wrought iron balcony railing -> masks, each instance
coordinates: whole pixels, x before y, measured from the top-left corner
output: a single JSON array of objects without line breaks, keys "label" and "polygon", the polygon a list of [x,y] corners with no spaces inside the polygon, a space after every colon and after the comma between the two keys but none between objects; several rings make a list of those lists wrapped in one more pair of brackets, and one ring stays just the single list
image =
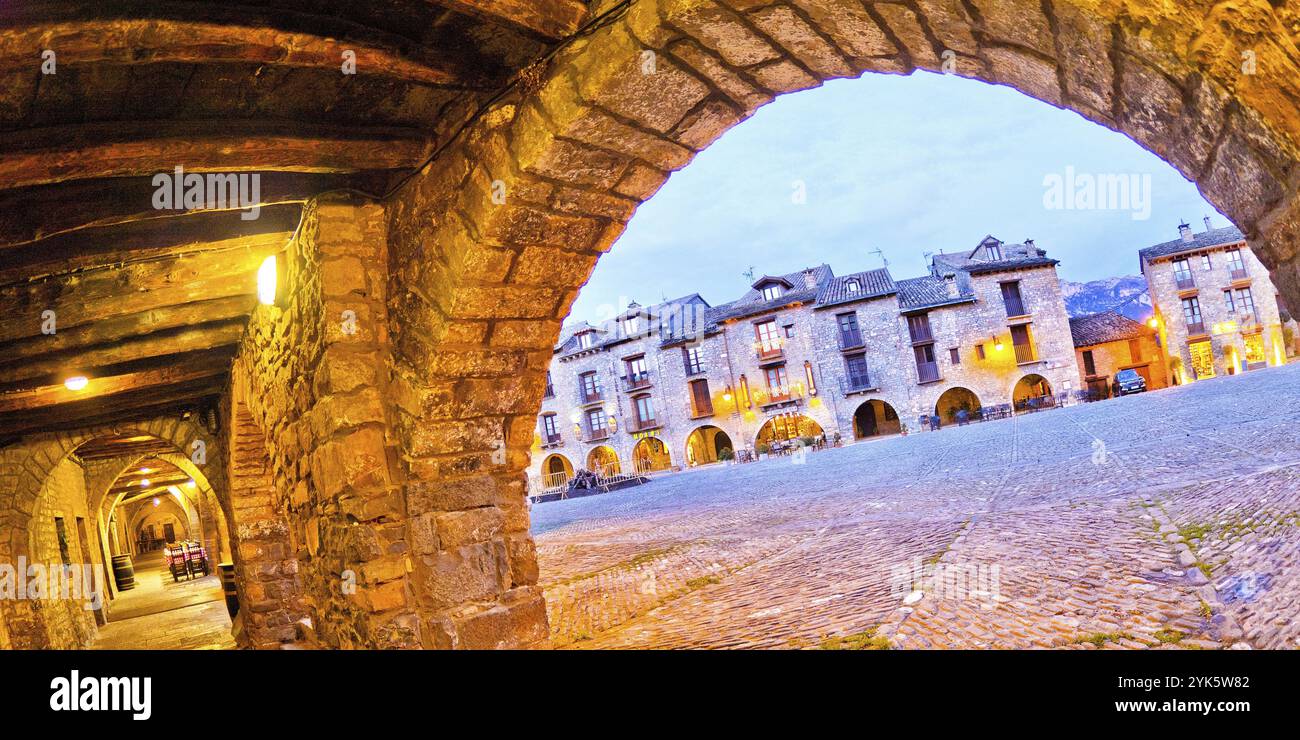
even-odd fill
[{"label": "wrought iron balcony railing", "polygon": [[624,391],[628,392],[642,389],[650,387],[652,383],[650,378],[649,373],[640,373],[620,378],[620,382]]},{"label": "wrought iron balcony railing", "polygon": [[870,390],[874,390],[876,386],[868,374],[851,374],[839,380],[842,393],[848,394]]}]

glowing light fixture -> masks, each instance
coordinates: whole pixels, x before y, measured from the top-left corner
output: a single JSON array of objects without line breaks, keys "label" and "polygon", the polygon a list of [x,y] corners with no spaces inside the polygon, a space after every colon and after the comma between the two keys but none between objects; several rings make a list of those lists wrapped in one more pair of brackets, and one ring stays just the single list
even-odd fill
[{"label": "glowing light fixture", "polygon": [[1153,329],[1158,329],[1159,325],[1159,322],[1157,318],[1153,316],[1148,322],[1148,325]]},{"label": "glowing light fixture", "polygon": [[1004,345],[1002,341],[996,337],[992,337],[993,344],[995,351],[1001,351],[1004,349]]},{"label": "glowing light fixture", "polygon": [[152,499],[152,505],[156,507],[160,505],[160,499],[156,497]]},{"label": "glowing light fixture", "polygon": [[145,467],[139,471],[143,474],[148,474],[152,472],[152,468]]},{"label": "glowing light fixture", "polygon": [[187,488],[192,489],[196,488],[196,483],[193,479],[189,479],[186,484]]},{"label": "glowing light fixture", "polygon": [[145,478],[140,481],[141,487],[145,488],[150,487],[151,483],[149,479]]},{"label": "glowing light fixture", "polygon": [[262,263],[257,272],[257,283],[258,297],[261,304],[266,305],[274,305],[276,297],[277,271],[276,255],[269,255]]},{"label": "glowing light fixture", "polygon": [[88,379],[84,376],[73,376],[68,378],[64,382],[65,386],[68,390],[75,391],[83,390],[88,385]]}]

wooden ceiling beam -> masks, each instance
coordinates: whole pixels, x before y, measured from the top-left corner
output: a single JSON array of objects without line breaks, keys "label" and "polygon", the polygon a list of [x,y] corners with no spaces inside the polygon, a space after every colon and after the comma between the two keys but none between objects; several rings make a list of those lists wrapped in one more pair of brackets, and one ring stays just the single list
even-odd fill
[{"label": "wooden ceiling beam", "polygon": [[587,14],[586,4],[580,0],[432,0],[435,4],[476,17],[550,39],[561,39],[570,36],[579,29]]},{"label": "wooden ceiling beam", "polygon": [[500,82],[501,71],[475,55],[430,48],[407,38],[339,18],[278,9],[271,13],[247,6],[227,6],[215,3],[187,3],[181,8],[118,0],[106,12],[65,5],[65,11],[38,18],[29,13],[12,13],[0,17],[0,71],[36,70],[43,50],[55,50],[59,67],[168,63],[219,64],[260,64],[292,67],[332,69],[343,75],[344,53],[351,52],[356,72],[431,85],[482,90]]},{"label": "wooden ceiling beam", "polygon": [[92,379],[135,372],[155,365],[189,363],[186,353],[214,353],[228,357],[233,355],[235,348],[243,334],[247,318],[242,317],[156,332],[132,338],[58,352],[47,353],[38,357],[0,363],[0,394],[10,390],[35,386],[60,386],[69,376],[80,375]]},{"label": "wooden ceiling beam", "polygon": [[282,249],[298,224],[302,206],[295,203],[270,206],[262,209],[254,219],[242,219],[240,211],[175,212],[169,217],[68,232],[25,245],[0,249],[0,285],[8,277],[29,278],[33,276],[68,273],[100,265],[110,265],[133,261],[144,256],[235,246],[242,243],[260,248],[277,244]]},{"label": "wooden ceiling beam", "polygon": [[9,441],[30,433],[58,431],[124,423],[139,419],[146,419],[182,413],[216,401],[220,397],[226,381],[223,377],[203,379],[167,388],[149,388],[113,397],[94,398],[14,413],[0,413],[0,440]]},{"label": "wooden ceiling beam", "polygon": [[143,441],[130,441],[120,442],[100,440],[94,440],[83,445],[76,450],[75,455],[84,461],[131,457],[143,455],[154,455],[177,451],[172,444],[155,438],[145,437]]},{"label": "wooden ceiling beam", "polygon": [[278,171],[312,173],[345,173],[418,167],[432,152],[432,141],[422,132],[402,128],[338,126],[287,121],[193,120],[189,121],[123,121],[56,126],[8,132],[0,143],[0,182],[8,189],[79,180],[121,177],[147,177],[172,173],[178,165],[188,173],[246,173]]},{"label": "wooden ceiling beam", "polygon": [[[155,210],[152,200],[157,189],[152,183],[152,177],[128,177],[80,181],[56,185],[40,186],[0,193],[0,250],[80,230],[176,216],[176,212]],[[265,213],[267,207],[285,204],[300,204],[315,195],[338,189],[352,189],[378,195],[386,192],[389,180],[396,171],[346,174],[275,172],[260,173],[260,205]],[[183,212],[187,215],[211,211],[205,207]]]},{"label": "wooden ceiling beam", "polygon": [[7,362],[18,362],[60,353],[93,351],[94,346],[108,343],[128,341],[133,338],[197,325],[246,320],[256,304],[256,300],[246,289],[242,294],[149,309],[139,313],[116,317],[62,329],[53,334],[34,333],[30,336],[0,343],[0,360]]},{"label": "wooden ceiling beam", "polygon": [[0,343],[41,335],[45,331],[44,311],[54,311],[56,332],[138,314],[156,309],[235,295],[255,296],[256,290],[256,270],[266,256],[282,251],[284,242],[275,242],[260,248],[239,248],[182,255],[168,255],[160,259],[67,275],[59,275],[35,282],[0,285],[0,303],[6,310],[0,314]]}]

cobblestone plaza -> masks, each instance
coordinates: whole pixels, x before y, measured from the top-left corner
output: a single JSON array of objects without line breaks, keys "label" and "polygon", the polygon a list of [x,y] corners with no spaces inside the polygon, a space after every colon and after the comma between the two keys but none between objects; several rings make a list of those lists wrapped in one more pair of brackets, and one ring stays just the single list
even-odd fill
[{"label": "cobblestone plaza", "polygon": [[[791,456],[738,466],[710,466],[608,494],[535,505],[532,514],[553,645],[576,648],[760,647],[1027,648],[1292,648],[1300,646],[1300,578],[1300,364],[1154,392],[812,453],[799,465]],[[925,578],[936,571],[967,578]]]}]

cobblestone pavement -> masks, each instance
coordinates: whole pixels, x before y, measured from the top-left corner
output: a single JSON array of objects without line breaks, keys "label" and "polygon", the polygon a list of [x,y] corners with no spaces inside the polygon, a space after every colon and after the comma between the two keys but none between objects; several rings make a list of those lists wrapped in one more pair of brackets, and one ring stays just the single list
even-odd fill
[{"label": "cobblestone pavement", "polygon": [[532,512],[554,646],[570,648],[764,647],[1025,648],[1297,648],[1300,639],[1300,364],[1145,394],[915,435],[877,440],[808,455],[802,466],[785,457],[733,467],[714,466],[657,479],[639,488],[534,506]]}]

